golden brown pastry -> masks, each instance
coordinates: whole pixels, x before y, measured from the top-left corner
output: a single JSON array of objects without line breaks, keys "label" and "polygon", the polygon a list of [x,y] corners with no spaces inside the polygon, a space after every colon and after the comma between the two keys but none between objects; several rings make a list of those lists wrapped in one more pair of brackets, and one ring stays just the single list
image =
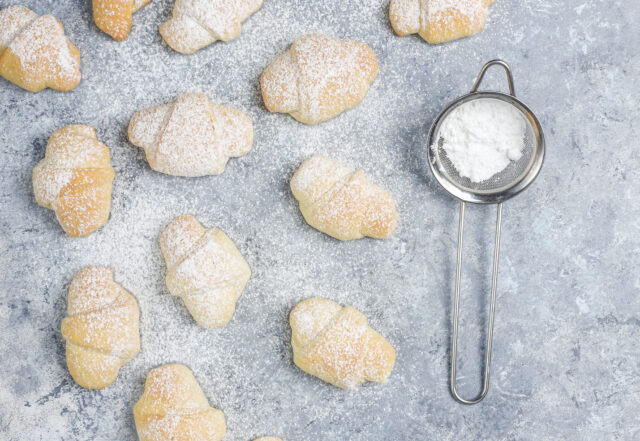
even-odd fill
[{"label": "golden brown pastry", "polygon": [[263,0],[176,0],[171,18],[159,27],[160,33],[167,44],[176,51],[185,54],[190,54],[218,40],[227,41],[235,39],[241,33],[241,23],[262,6]]},{"label": "golden brown pastry", "polygon": [[49,139],[44,157],[33,170],[33,187],[37,203],[56,212],[57,218],[65,232],[72,237],[86,236],[102,226],[107,222],[110,210],[112,182],[116,174],[111,166],[109,148],[97,140],[95,131],[92,127],[83,125],[71,125],[55,131]]},{"label": "golden brown pastry", "polygon": [[135,424],[140,441],[219,441],[226,435],[226,424],[223,412],[210,406],[208,401],[192,373],[186,366],[179,364],[168,364],[151,370],[147,376],[144,392],[133,408]]},{"label": "golden brown pastry", "polygon": [[370,85],[377,75],[378,67],[376,56],[368,45],[356,41],[344,40],[336,40],[320,34],[309,34],[295,40],[290,49],[269,65],[260,78],[263,99],[267,109],[272,112],[289,113],[298,121],[308,124],[316,124],[332,118],[344,111],[355,107],[364,99]]},{"label": "golden brown pastry", "polygon": [[310,298],[299,303],[290,313],[290,323],[292,331],[292,343],[294,362],[300,369],[329,383],[345,389],[352,389],[366,381],[374,381],[385,384],[395,364],[395,350],[388,342],[368,325],[366,317],[352,306],[343,307],[337,303],[323,298]]},{"label": "golden brown pastry", "polygon": [[182,95],[173,103],[152,107],[136,112],[131,119],[128,130],[128,137],[133,144],[143,148],[151,168],[160,172],[173,175],[190,177],[219,174],[223,172],[229,157],[238,157],[247,154],[251,149],[253,142],[253,126],[251,120],[243,113],[233,108],[212,103],[203,93],[188,93]]},{"label": "golden brown pastry", "polygon": [[132,14],[150,2],[150,0],[92,0],[94,20],[98,28],[109,35],[114,39],[118,41],[126,40],[130,32],[132,21]]},{"label": "golden brown pastry", "polygon": [[359,239],[365,236],[382,239],[392,235],[397,225],[397,213],[393,197],[386,191],[367,180],[362,170],[355,171],[326,156],[316,155],[304,161],[293,176],[290,185],[294,196],[299,202],[300,210],[308,224],[322,232],[341,240]]},{"label": "golden brown pastry", "polygon": [[139,320],[139,309],[134,297],[113,280],[113,270],[107,267],[89,266],[79,271],[74,278],[69,287],[67,317],[62,320],[61,331],[66,343],[66,358],[69,371],[74,380],[83,387],[93,389],[101,389],[111,384],[115,379],[121,367],[140,352]]},{"label": "golden brown pastry", "polygon": [[47,87],[62,91],[68,91],[74,89],[81,80],[80,63],[80,54],[78,50],[65,35],[62,23],[50,15],[39,16],[34,12],[23,6],[8,6],[0,11],[0,75],[22,88],[32,92],[38,92]]},{"label": "golden brown pastry", "polygon": [[417,33],[428,42],[432,44],[442,43],[472,35],[483,29],[486,18],[488,6],[496,0],[392,0],[390,4],[390,21],[395,32],[401,36]]},{"label": "golden brown pastry", "polygon": [[251,271],[246,261],[226,234],[218,229],[204,229],[194,216],[184,215],[173,220],[161,235],[160,244],[167,266],[166,284],[171,294],[182,298],[187,308],[199,325],[207,328],[223,326],[229,322],[235,311],[235,305],[250,277]]}]

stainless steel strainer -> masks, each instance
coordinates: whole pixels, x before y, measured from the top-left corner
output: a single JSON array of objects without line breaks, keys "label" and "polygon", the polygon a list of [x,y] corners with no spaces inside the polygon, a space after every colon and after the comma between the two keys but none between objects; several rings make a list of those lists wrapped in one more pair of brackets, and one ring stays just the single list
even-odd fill
[{"label": "stainless steel strainer", "polygon": [[[507,63],[501,60],[492,60],[483,66],[470,93],[459,98],[447,106],[437,117],[430,128],[427,145],[429,166],[438,183],[448,192],[460,200],[455,290],[454,297],[450,376],[450,391],[455,399],[464,404],[474,404],[479,402],[487,395],[489,384],[493,330],[498,271],[502,210],[502,203],[525,189],[537,176],[543,163],[545,152],[545,141],[540,123],[528,107],[516,98],[512,75]],[[481,204],[498,204],[491,287],[489,318],[486,347],[483,387],[479,395],[472,399],[466,399],[460,396],[456,388],[457,378],[456,372],[460,290],[465,206],[467,202]],[[520,111],[526,121],[525,145],[522,157],[517,161],[513,161],[503,171],[484,181],[475,183],[459,175],[446,154],[440,132],[441,125],[454,109],[469,101],[486,99],[497,100],[508,103]],[[507,74],[510,95],[499,92],[478,91],[487,69],[494,65],[502,66]]]}]

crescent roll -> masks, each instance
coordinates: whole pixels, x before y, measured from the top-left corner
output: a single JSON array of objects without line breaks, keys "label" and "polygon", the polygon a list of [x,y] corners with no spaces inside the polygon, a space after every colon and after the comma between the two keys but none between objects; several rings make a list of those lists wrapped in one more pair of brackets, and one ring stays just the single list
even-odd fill
[{"label": "crescent roll", "polygon": [[392,0],[390,4],[390,20],[395,33],[401,36],[418,33],[423,39],[432,44],[443,43],[472,35],[482,30],[486,20],[488,8],[495,0]]},{"label": "crescent roll", "polygon": [[80,386],[91,389],[100,389],[109,385],[115,380],[120,368],[140,352],[139,320],[139,309],[135,298],[128,292],[113,280],[113,270],[105,267],[89,266],[79,271],[74,278],[69,287],[67,317],[62,320],[61,331],[66,343],[66,358],[69,371],[72,377]]},{"label": "crescent roll", "polygon": [[110,211],[112,182],[116,174],[111,166],[109,148],[97,140],[94,127],[82,125],[71,125],[55,131],[49,139],[44,158],[33,169],[33,187],[36,200],[38,204],[55,211],[58,220],[65,232],[72,237],[86,236],[107,223]]},{"label": "crescent roll", "polygon": [[98,28],[109,35],[115,40],[120,41],[126,40],[129,35],[132,23],[132,14],[147,4],[152,0],[92,0],[94,21]]},{"label": "crescent roll", "polygon": [[194,216],[184,215],[175,219],[169,224],[160,237],[160,244],[168,270],[166,281],[169,292],[173,295],[182,298],[187,308],[198,324],[206,328],[223,326],[229,322],[235,311],[235,305],[250,277],[251,273],[249,266],[234,244],[225,233],[218,229],[205,229]]},{"label": "crescent roll", "polygon": [[378,72],[377,58],[369,46],[363,43],[347,40],[336,40],[320,34],[309,34],[295,40],[290,49],[269,65],[262,75],[260,80],[262,95],[266,108],[272,112],[288,113],[299,121],[308,124],[316,124],[330,119],[362,102]]},{"label": "crescent roll", "polygon": [[229,157],[238,157],[247,154],[251,149],[253,142],[253,125],[248,116],[233,108],[212,103],[203,93],[188,93],[181,95],[175,102],[141,110],[135,113],[131,119],[128,130],[128,137],[133,144],[143,148],[151,168],[162,173],[179,176],[192,177],[219,174],[223,172]]},{"label": "crescent roll", "polygon": [[61,91],[68,91],[74,89],[79,83],[81,79],[80,64],[80,54],[78,50],[65,35],[62,23],[50,15],[39,15],[23,6],[8,6],[0,11],[0,75],[20,87],[32,92],[38,92],[48,87]]},{"label": "crescent roll", "polygon": [[176,51],[185,54],[190,54],[218,40],[227,41],[235,39],[241,33],[241,23],[245,20],[262,6],[263,0],[176,0],[173,9],[172,17],[159,27],[160,34],[168,45]]},{"label": "crescent roll", "polygon": [[226,424],[223,412],[210,406],[208,401],[189,368],[180,364],[169,364],[153,369],[148,373],[143,394],[134,406],[133,411],[136,428],[140,441],[219,441],[226,435]]},{"label": "crescent roll", "polygon": [[316,155],[304,161],[295,173],[290,184],[294,196],[299,202],[300,211],[308,224],[322,232],[342,241],[362,238],[364,236],[382,239],[392,235],[397,225],[397,213],[393,197],[386,191],[367,180],[362,170],[355,171],[326,156]]},{"label": "crescent roll", "polygon": [[395,363],[395,350],[383,337],[367,325],[367,319],[361,312],[350,306],[343,307],[337,303],[323,298],[310,298],[299,303],[290,314],[290,323],[292,331],[292,343],[294,363],[302,370],[340,388],[352,389],[366,381],[374,381],[384,384],[388,379]]}]

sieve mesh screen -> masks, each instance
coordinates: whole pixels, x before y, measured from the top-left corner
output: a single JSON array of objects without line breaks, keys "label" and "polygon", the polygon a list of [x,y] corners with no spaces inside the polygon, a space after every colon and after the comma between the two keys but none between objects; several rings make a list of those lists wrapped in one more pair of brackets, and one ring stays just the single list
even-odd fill
[{"label": "sieve mesh screen", "polygon": [[447,117],[457,106],[452,106],[441,120],[433,137],[437,142],[431,147],[435,164],[444,178],[448,180],[457,187],[472,193],[485,194],[499,193],[517,184],[527,175],[536,157],[537,141],[531,118],[518,106],[511,104],[519,110],[526,122],[525,139],[521,158],[517,161],[513,161],[503,170],[485,181],[477,182],[472,182],[468,177],[461,177],[448,157],[443,146],[444,140],[438,131]]}]

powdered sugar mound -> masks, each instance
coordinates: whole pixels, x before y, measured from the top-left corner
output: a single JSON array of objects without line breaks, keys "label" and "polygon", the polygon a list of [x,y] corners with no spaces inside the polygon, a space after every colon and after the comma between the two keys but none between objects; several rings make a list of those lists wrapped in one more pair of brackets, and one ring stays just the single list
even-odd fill
[{"label": "powdered sugar mound", "polygon": [[441,125],[439,135],[443,141],[442,145],[448,157],[461,177],[467,177],[473,182],[485,181],[503,170],[513,161],[517,161],[522,157],[527,126],[523,116],[515,107],[505,102],[493,99],[477,99],[465,103],[456,108],[449,114]]}]

